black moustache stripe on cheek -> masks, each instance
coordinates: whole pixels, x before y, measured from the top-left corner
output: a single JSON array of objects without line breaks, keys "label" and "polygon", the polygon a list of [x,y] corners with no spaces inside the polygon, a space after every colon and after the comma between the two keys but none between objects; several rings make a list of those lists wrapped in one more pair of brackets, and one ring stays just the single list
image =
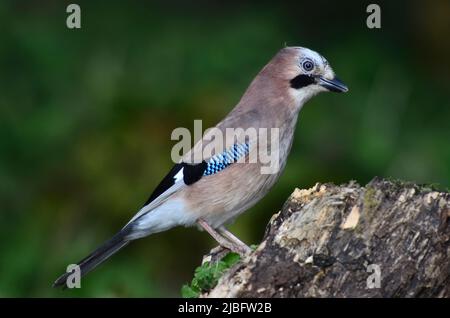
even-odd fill
[{"label": "black moustache stripe on cheek", "polygon": [[297,76],[290,81],[290,84],[292,88],[297,89],[304,87],[305,87],[314,83],[315,83],[315,81],[313,77],[309,75],[305,75],[303,74]]}]

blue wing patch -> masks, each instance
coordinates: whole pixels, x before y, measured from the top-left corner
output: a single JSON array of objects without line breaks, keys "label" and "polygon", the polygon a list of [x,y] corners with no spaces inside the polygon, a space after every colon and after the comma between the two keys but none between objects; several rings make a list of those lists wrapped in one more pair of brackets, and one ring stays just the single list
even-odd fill
[{"label": "blue wing patch", "polygon": [[207,162],[207,166],[203,174],[203,176],[211,175],[221,171],[230,165],[249,153],[249,147],[248,143],[244,143],[240,144],[235,144],[229,150],[222,152],[224,153],[213,155]]}]

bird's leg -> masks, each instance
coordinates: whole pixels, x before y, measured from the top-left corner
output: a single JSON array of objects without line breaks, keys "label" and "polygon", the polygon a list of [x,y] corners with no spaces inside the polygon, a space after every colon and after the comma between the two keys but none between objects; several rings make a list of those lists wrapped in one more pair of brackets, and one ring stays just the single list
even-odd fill
[{"label": "bird's leg", "polygon": [[234,244],[235,245],[239,246],[240,250],[244,251],[244,255],[249,254],[252,252],[251,248],[248,246],[233,234],[229,231],[223,226],[222,226],[218,228],[218,232],[224,237]]},{"label": "bird's leg", "polygon": [[[233,241],[230,240],[230,239],[223,236],[217,231],[210,226],[207,222],[202,219],[198,219],[197,222],[200,226],[204,229],[223,247],[239,254],[244,257],[247,253],[247,249],[243,248],[241,244],[237,244]],[[247,248],[248,248],[245,244],[241,242]]]}]

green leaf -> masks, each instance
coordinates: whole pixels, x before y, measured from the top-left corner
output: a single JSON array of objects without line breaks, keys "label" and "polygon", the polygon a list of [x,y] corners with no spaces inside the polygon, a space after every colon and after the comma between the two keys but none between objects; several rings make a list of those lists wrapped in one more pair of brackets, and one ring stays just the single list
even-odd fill
[{"label": "green leaf", "polygon": [[232,266],[237,263],[240,259],[240,255],[236,253],[232,252],[231,252],[224,256],[222,260],[226,264],[228,268]]},{"label": "green leaf", "polygon": [[216,286],[220,278],[227,269],[231,267],[235,264],[240,260],[240,256],[236,253],[230,252],[219,261],[213,264],[206,262],[200,266],[195,269],[194,276],[192,280],[190,285],[187,284],[183,285],[181,291],[182,297],[188,298],[192,298],[197,297],[201,292],[205,292],[210,290]]},{"label": "green leaf", "polygon": [[193,288],[187,284],[184,284],[181,289],[181,294],[183,298],[197,298],[199,295],[200,291]]}]

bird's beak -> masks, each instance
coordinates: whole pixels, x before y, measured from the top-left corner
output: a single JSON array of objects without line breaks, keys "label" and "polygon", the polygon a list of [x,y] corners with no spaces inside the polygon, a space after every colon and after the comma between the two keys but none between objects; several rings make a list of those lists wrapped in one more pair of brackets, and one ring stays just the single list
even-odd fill
[{"label": "bird's beak", "polygon": [[317,85],[318,84],[330,91],[335,92],[346,92],[348,91],[348,87],[337,77],[336,76],[332,79],[326,79],[325,77],[319,76],[317,81]]}]

